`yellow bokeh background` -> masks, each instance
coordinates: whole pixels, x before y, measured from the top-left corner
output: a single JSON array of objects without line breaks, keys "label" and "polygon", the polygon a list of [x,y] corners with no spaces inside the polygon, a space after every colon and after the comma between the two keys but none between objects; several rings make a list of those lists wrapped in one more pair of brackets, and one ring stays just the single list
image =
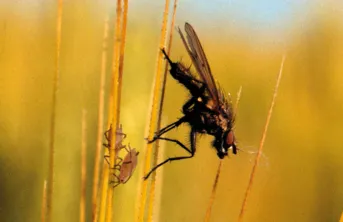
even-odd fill
[{"label": "yellow bokeh background", "polygon": [[[226,20],[219,3],[198,9],[197,1],[178,1],[176,25],[182,27],[186,21],[193,25],[202,42],[215,78],[234,101],[239,87],[243,89],[235,124],[235,129],[239,147],[245,151],[225,159],[212,212],[211,221],[236,221],[238,216],[254,159],[264,127],[282,57],[286,55],[284,70],[261,161],[259,165],[245,215],[245,221],[338,221],[343,209],[343,144],[342,140],[343,112],[343,4],[334,2],[317,1],[291,15],[288,24],[274,22],[276,29],[271,28],[264,32],[263,27],[245,25],[239,20]],[[48,174],[48,150],[53,78],[55,68],[56,26],[57,3],[53,1],[3,1],[0,6],[0,221],[39,221],[43,184]],[[53,204],[53,221],[77,221],[79,217],[81,126],[81,110],[86,108],[88,129],[87,142],[87,218],[91,218],[91,194],[94,154],[96,140],[99,80],[104,21],[107,14],[110,18],[110,35],[108,51],[106,98],[110,87],[115,8],[115,2],[65,1],[63,7],[62,33],[59,84],[58,88],[55,145],[55,174]],[[115,191],[113,214],[115,221],[134,221],[139,173],[143,166],[145,130],[156,64],[164,1],[130,1],[129,6],[121,111],[121,122],[130,144],[141,152],[137,171],[127,184],[119,186]],[[168,164],[163,168],[163,179],[158,193],[159,207],[155,208],[155,220],[164,222],[185,221],[203,221],[211,194],[212,186],[219,161],[208,136],[198,137],[196,156],[192,159]],[[181,116],[181,107],[187,98],[187,91],[168,75],[163,123],[170,123]],[[190,65],[190,61],[179,37],[175,33],[171,57]],[[185,125],[169,133],[170,138],[177,138],[188,143],[189,128]],[[163,143],[165,157],[185,154],[176,145]]]}]

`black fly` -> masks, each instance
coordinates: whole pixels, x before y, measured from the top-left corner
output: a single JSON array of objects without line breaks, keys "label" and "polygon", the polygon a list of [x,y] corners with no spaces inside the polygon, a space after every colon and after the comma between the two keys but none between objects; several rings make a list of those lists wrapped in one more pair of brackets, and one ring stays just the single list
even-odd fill
[{"label": "black fly", "polygon": [[[162,50],[171,67],[170,74],[176,80],[189,90],[191,97],[183,106],[182,110],[184,115],[177,121],[163,128],[155,134],[153,139],[148,141],[149,144],[159,139],[174,142],[187,151],[191,155],[169,158],[155,166],[143,179],[147,179],[151,173],[161,166],[170,161],[192,158],[196,151],[196,133],[207,134],[214,136],[213,147],[216,149],[218,157],[222,159],[229,154],[227,150],[231,148],[235,155],[237,152],[234,133],[232,130],[234,119],[232,106],[225,97],[224,93],[219,91],[213,77],[205,54],[197,35],[191,25],[186,22],[185,27],[187,41],[179,28],[179,33],[187,51],[200,78],[200,81],[192,75],[189,68],[186,68],[181,62],[172,62],[164,50]],[[183,123],[188,123],[191,128],[190,135],[190,148],[187,147],[178,140],[162,137],[162,135]]]}]

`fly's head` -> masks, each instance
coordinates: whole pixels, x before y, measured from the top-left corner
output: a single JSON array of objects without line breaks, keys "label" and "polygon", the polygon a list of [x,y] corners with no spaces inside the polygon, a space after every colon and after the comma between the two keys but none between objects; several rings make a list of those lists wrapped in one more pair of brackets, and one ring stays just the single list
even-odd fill
[{"label": "fly's head", "polygon": [[230,130],[227,130],[222,133],[216,135],[213,144],[214,147],[216,148],[218,157],[221,159],[228,155],[228,150],[231,149],[232,149],[233,154],[235,154],[237,153],[237,149],[236,144],[234,133],[232,129],[228,129]]},{"label": "fly's head", "polygon": [[233,120],[233,118],[229,115],[224,112],[220,115],[218,115],[218,128],[221,130],[218,130],[215,136],[215,140],[213,143],[214,147],[216,148],[218,157],[221,159],[228,155],[229,148],[230,149],[232,149],[233,154],[237,154],[236,142],[234,132],[232,128]]},{"label": "fly's head", "polygon": [[234,133],[232,129],[231,129],[225,133],[224,134],[224,147],[227,149],[232,149],[233,154],[237,154],[236,140],[235,137]]}]

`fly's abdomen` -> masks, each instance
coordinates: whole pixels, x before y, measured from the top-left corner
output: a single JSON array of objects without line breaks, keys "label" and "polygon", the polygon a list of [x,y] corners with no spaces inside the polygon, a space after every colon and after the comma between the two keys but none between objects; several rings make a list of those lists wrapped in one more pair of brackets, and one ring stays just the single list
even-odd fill
[{"label": "fly's abdomen", "polygon": [[189,90],[192,95],[196,97],[201,95],[202,93],[203,95],[204,88],[204,84],[200,81],[195,78],[189,71],[190,70],[186,68],[180,63],[174,63],[170,71],[170,73],[175,80],[176,80],[183,85]]}]

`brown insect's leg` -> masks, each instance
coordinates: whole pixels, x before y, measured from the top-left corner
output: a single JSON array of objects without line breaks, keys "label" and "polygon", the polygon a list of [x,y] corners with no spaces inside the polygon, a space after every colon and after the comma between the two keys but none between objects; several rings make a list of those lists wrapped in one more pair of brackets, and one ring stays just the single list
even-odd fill
[{"label": "brown insect's leg", "polygon": [[104,155],[104,158],[108,164],[109,166],[110,164],[110,163],[108,159],[110,156],[108,155]]},{"label": "brown insect's leg", "polygon": [[120,181],[117,175],[115,174],[111,174],[116,178],[114,179],[118,179],[116,180],[118,181],[112,180],[108,183],[113,184],[114,184],[113,187],[114,188],[120,184]]}]

